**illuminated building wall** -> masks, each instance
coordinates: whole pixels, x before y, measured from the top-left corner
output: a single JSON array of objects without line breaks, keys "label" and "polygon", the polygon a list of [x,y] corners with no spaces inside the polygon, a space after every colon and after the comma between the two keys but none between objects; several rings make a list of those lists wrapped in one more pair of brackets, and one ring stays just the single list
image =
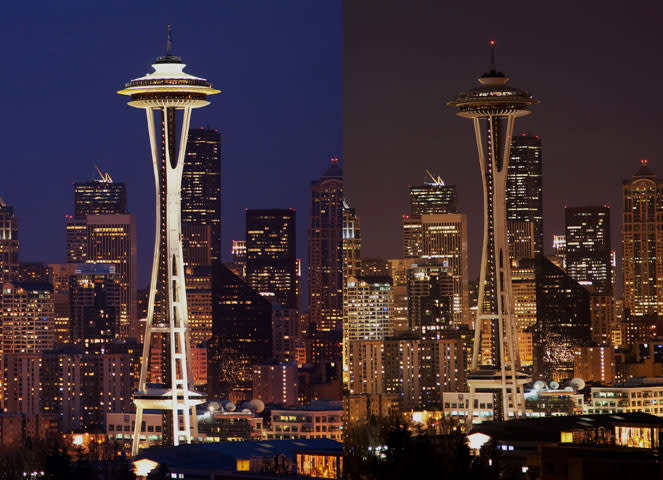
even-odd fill
[{"label": "illuminated building wall", "polygon": [[6,283],[2,285],[3,290],[1,297],[2,353],[40,353],[52,348],[55,340],[53,290],[51,284],[35,283]]},{"label": "illuminated building wall", "polygon": [[533,258],[535,255],[536,244],[535,243],[535,223],[523,221],[507,220],[507,235],[508,239],[509,255],[511,259],[528,258]]},{"label": "illuminated building wall", "polygon": [[288,309],[274,306],[272,314],[272,338],[273,358],[280,363],[285,363],[294,362],[300,365],[306,363],[304,336],[305,328],[303,316],[298,309]]},{"label": "illuminated building wall", "polygon": [[18,219],[14,214],[13,207],[7,206],[0,198],[0,282],[2,283],[16,280],[16,276],[18,271],[19,259]]},{"label": "illuminated building wall", "polygon": [[311,210],[308,236],[309,246],[309,297],[310,319],[316,330],[321,332],[330,331],[340,332],[342,328],[343,292],[343,225],[344,220],[342,171],[338,163],[338,159],[333,158],[329,167],[320,179],[312,182],[311,189]]},{"label": "illuminated building wall", "polygon": [[212,302],[213,311],[212,336],[208,343],[208,392],[211,397],[228,398],[223,396],[235,392],[239,395],[249,396],[253,379],[252,365],[268,363],[272,356],[272,306],[269,301],[254,290],[243,280],[235,275],[224,264],[219,264],[214,267],[213,275]]},{"label": "illuminated building wall", "polygon": [[414,218],[426,214],[438,214],[457,213],[456,200],[456,186],[452,185],[445,185],[442,181],[433,183],[433,182],[415,186],[409,186],[410,212],[410,216]]},{"label": "illuminated building wall", "polygon": [[533,259],[521,258],[520,260],[512,261],[512,293],[514,301],[514,311],[516,319],[516,323],[519,331],[532,326],[536,323],[536,263]]},{"label": "illuminated building wall", "polygon": [[663,268],[663,182],[649,168],[646,160],[642,160],[641,165],[630,181],[623,181],[623,225],[622,230],[624,306],[633,315],[638,316],[653,313],[663,314],[663,284],[661,272]]},{"label": "illuminated building wall", "polygon": [[185,276],[189,333],[192,345],[197,345],[210,339],[212,335],[212,267],[208,265],[191,265],[185,267]]},{"label": "illuminated building wall", "polygon": [[597,413],[610,414],[634,412],[642,412],[663,417],[663,386],[659,379],[634,379],[632,383],[622,384],[611,386],[591,386],[591,402],[588,406],[587,413]]},{"label": "illuminated building wall", "polygon": [[349,378],[349,394],[379,394],[384,393],[384,382],[383,378],[384,370],[384,365],[383,360],[385,344],[383,340],[351,340],[348,345],[348,362],[350,371]]},{"label": "illuminated building wall", "polygon": [[343,334],[345,342],[357,340],[380,340],[393,334],[392,316],[393,302],[391,278],[385,277],[350,277],[347,281],[344,297],[344,317]]},{"label": "illuminated building wall", "polygon": [[49,267],[39,262],[20,262],[19,264],[17,278],[16,276],[16,281],[26,283],[34,282],[45,283],[50,282],[50,277],[51,275]]},{"label": "illuminated building wall", "polygon": [[342,233],[343,239],[343,274],[344,286],[350,276],[356,276],[360,274],[361,264],[361,246],[360,219],[356,214],[355,209],[349,207],[344,200],[343,207],[343,229]]},{"label": "illuminated building wall", "polygon": [[566,243],[566,262],[568,274],[579,283],[584,286],[592,286],[600,295],[612,295],[612,278],[610,232],[610,210],[608,206],[601,206],[597,207],[565,207]]},{"label": "illuminated building wall", "polygon": [[185,265],[208,265],[212,262],[221,260],[221,135],[217,130],[207,128],[189,129],[182,176],[181,197],[182,238]]},{"label": "illuminated building wall", "polygon": [[86,215],[127,214],[126,204],[127,198],[125,184],[106,180],[96,180],[88,182],[78,182],[74,183],[74,217],[80,219],[84,219]]},{"label": "illuminated building wall", "polygon": [[384,393],[397,395],[402,409],[415,408],[421,403],[420,361],[422,357],[419,353],[420,349],[420,339],[404,337],[387,339],[384,343],[384,356],[383,360],[384,370]]},{"label": "illuminated building wall", "polygon": [[450,267],[438,264],[437,258],[427,260],[421,259],[408,270],[407,281],[408,317],[409,330],[415,332],[422,338],[439,338],[440,331],[452,325],[454,317],[454,283]]},{"label": "illuminated building wall", "polygon": [[261,400],[266,404],[280,405],[285,407],[297,405],[298,401],[298,368],[296,363],[281,363],[277,364],[255,365],[253,368],[253,398]]},{"label": "illuminated building wall", "polygon": [[109,343],[120,336],[121,289],[119,276],[115,272],[115,266],[111,264],[99,263],[101,264],[70,264],[74,267],[69,279],[71,341],[87,345],[95,343],[103,344]]},{"label": "illuminated building wall", "polygon": [[66,241],[67,263],[78,263],[109,264],[114,266],[120,282],[120,296],[121,306],[119,322],[119,338],[138,337],[137,329],[136,264],[137,259],[136,242],[136,221],[134,215],[124,214],[108,215],[89,215],[81,219],[68,219],[66,227]]},{"label": "illuminated building wall", "polygon": [[201,344],[193,344],[190,346],[191,350],[191,367],[193,375],[193,385],[207,385],[207,347],[205,343]]},{"label": "illuminated building wall", "polygon": [[66,264],[49,264],[50,277],[49,281],[53,286],[54,309],[55,339],[56,343],[67,343],[71,341],[71,328],[70,281],[70,277],[74,270],[75,264],[71,262]]},{"label": "illuminated building wall", "polygon": [[324,409],[313,406],[288,409],[271,409],[271,429],[266,430],[267,439],[286,440],[301,438],[327,438],[338,441],[342,441],[342,417],[343,411],[340,405],[335,409],[333,401],[331,405]]},{"label": "illuminated building wall", "polygon": [[39,354],[35,353],[5,353],[3,355],[3,408],[5,412],[17,412],[27,414],[36,414],[40,413],[40,374],[41,358]]},{"label": "illuminated building wall", "polygon": [[574,348],[574,376],[581,378],[587,382],[597,382],[603,384],[612,384],[615,380],[615,352],[613,346],[587,346]]},{"label": "illuminated building wall", "polygon": [[592,295],[590,298],[590,308],[592,336],[593,340],[599,345],[612,345],[612,335],[614,324],[614,315],[613,300],[612,296],[602,295]]},{"label": "illuminated building wall", "polygon": [[421,220],[423,231],[423,249],[422,256],[433,260],[436,264],[447,268],[453,280],[453,318],[456,325],[464,324],[469,325],[471,321],[469,313],[468,264],[467,219],[464,214],[443,214],[441,215],[423,215]]},{"label": "illuminated building wall", "polygon": [[273,302],[279,302],[283,307],[298,308],[297,289],[296,260],[296,236],[295,213],[294,209],[273,209],[269,210],[246,210],[246,241],[247,253],[246,276],[247,282],[253,289]]},{"label": "illuminated building wall", "polygon": [[[62,432],[69,432],[83,428],[82,390],[83,382],[82,354],[62,354],[55,351],[42,354],[40,375],[41,381],[41,392],[37,395],[40,399],[41,407],[44,412],[59,415],[62,421]],[[86,395],[94,394],[99,390],[86,391]]]},{"label": "illuminated building wall", "polygon": [[574,362],[573,347],[590,345],[591,338],[590,292],[545,257],[540,255],[537,259],[536,283],[537,321],[533,331],[534,371],[545,379],[558,381],[573,377]]},{"label": "illuminated building wall", "polygon": [[512,137],[506,189],[507,221],[533,223],[534,249],[534,254],[543,254],[543,212],[542,189],[542,142],[539,136],[524,135]]}]

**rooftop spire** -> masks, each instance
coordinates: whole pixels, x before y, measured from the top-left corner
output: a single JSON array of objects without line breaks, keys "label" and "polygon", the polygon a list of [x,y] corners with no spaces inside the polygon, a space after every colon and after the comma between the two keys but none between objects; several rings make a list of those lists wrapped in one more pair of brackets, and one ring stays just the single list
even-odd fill
[{"label": "rooftop spire", "polygon": [[490,68],[492,72],[496,72],[495,52],[495,41],[491,40],[489,44],[490,44]]},{"label": "rooftop spire", "polygon": [[171,26],[169,23],[167,30],[167,41],[166,56],[171,56],[172,52],[172,35]]}]

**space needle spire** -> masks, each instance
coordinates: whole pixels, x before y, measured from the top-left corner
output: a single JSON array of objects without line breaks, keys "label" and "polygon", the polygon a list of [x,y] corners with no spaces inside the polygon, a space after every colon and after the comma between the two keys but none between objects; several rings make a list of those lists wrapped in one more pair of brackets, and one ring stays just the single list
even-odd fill
[{"label": "space needle spire", "polygon": [[[131,454],[136,455],[140,447],[143,409],[164,410],[164,442],[176,445],[182,442],[190,443],[198,437],[195,406],[205,401],[205,395],[193,389],[193,382],[181,234],[181,181],[192,109],[209,105],[208,96],[219,93],[208,81],[184,72],[185,65],[180,58],[172,55],[171,29],[169,25],[166,55],[158,58],[152,66],[153,72],[130,81],[117,93],[131,97],[128,105],[145,110],[156,186],[156,235],[141,367],[138,389],[133,398],[136,408],[136,415]],[[162,350],[162,364],[157,368],[150,368],[151,346],[160,345]]]},{"label": "space needle spire", "polygon": [[474,397],[477,392],[489,392],[493,394],[494,418],[503,420],[524,415],[525,411],[523,385],[531,380],[526,374],[519,372],[520,364],[511,282],[511,272],[507,238],[506,205],[506,184],[511,142],[513,135],[515,119],[529,114],[528,106],[539,102],[525,91],[507,86],[508,77],[497,70],[494,57],[495,41],[490,41],[490,70],[478,78],[479,86],[462,93],[448,105],[457,107],[459,116],[472,120],[482,176],[484,196],[484,234],[477,314],[474,327],[475,331],[471,367],[467,380],[470,391],[469,408],[469,418],[466,422],[466,428],[471,429],[474,416]]}]

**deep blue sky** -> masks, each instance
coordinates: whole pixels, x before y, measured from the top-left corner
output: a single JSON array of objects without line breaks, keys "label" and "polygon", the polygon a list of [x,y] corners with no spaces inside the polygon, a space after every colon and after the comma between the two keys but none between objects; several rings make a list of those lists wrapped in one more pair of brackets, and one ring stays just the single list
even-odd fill
[{"label": "deep blue sky", "polygon": [[0,197],[14,207],[20,223],[21,261],[64,262],[64,215],[73,211],[73,182],[96,178],[94,164],[128,186],[128,209],[138,217],[139,286],[147,284],[152,251],[154,189],[144,112],[128,107],[125,99],[115,93],[125,82],[151,71],[153,60],[165,51],[166,25],[173,24],[174,54],[182,57],[189,73],[207,78],[223,93],[212,98],[212,105],[193,112],[192,127],[208,125],[222,132],[223,255],[228,259],[231,239],[244,238],[244,208],[297,208],[298,256],[307,259],[306,238],[310,181],[326,170],[329,157],[341,155],[341,1],[289,1],[228,0],[209,2],[82,2],[12,2],[3,6],[0,36],[3,68],[0,77],[4,113],[0,118]]}]

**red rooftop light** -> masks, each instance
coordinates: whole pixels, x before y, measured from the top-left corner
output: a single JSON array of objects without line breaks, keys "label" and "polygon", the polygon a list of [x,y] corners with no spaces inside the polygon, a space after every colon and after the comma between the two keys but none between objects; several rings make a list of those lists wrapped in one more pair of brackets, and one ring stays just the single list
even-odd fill
[{"label": "red rooftop light", "polygon": [[648,160],[646,159],[641,159],[640,161],[642,166],[647,166]]}]

